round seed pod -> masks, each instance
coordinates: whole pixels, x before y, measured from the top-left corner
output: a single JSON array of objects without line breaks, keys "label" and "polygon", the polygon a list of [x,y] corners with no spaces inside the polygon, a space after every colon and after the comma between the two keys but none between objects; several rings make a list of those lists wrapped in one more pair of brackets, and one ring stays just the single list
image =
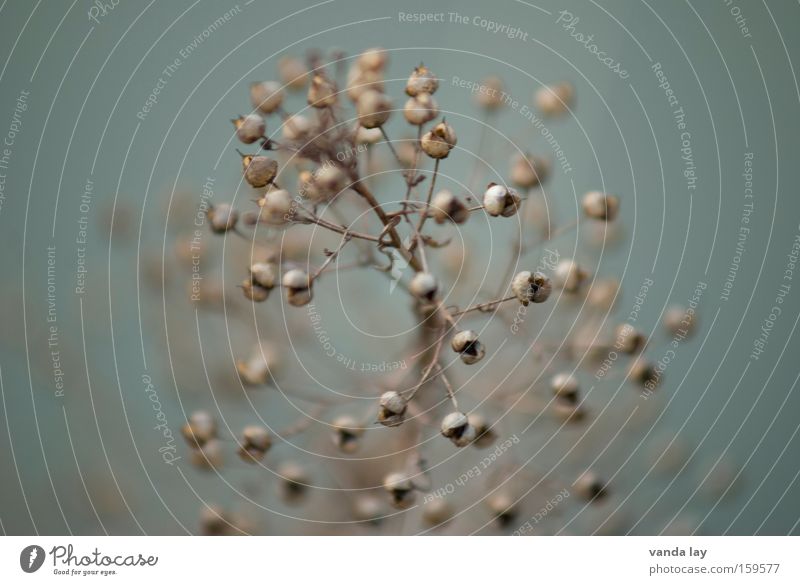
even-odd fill
[{"label": "round seed pod", "polygon": [[593,308],[604,311],[608,311],[613,308],[618,297],[619,289],[619,283],[616,279],[610,278],[600,280],[596,280],[590,290],[587,299],[588,304]]},{"label": "round seed pod", "polygon": [[432,274],[424,272],[418,272],[412,279],[409,285],[409,289],[413,295],[420,299],[431,301],[434,299],[438,290],[438,283],[436,279]]},{"label": "round seed pod", "polygon": [[578,396],[580,389],[579,381],[570,373],[563,372],[553,376],[550,383],[552,391],[558,397],[566,400],[574,404],[577,403]]},{"label": "round seed pod", "polygon": [[635,354],[640,352],[644,349],[646,342],[646,336],[628,323],[622,323],[616,327],[614,332],[615,340],[614,347],[623,353],[630,354]]},{"label": "round seed pod", "polygon": [[189,445],[194,448],[201,447],[211,440],[216,438],[217,434],[217,427],[215,419],[209,412],[201,410],[193,412],[188,418],[187,423],[184,424],[181,430],[182,434]]},{"label": "round seed pod", "polygon": [[615,195],[606,194],[599,191],[590,191],[583,196],[582,203],[582,208],[584,212],[589,218],[607,221],[611,221],[615,219],[618,213],[620,207],[619,198]]},{"label": "round seed pod", "polygon": [[356,112],[358,116],[359,122],[364,128],[377,128],[382,126],[389,118],[391,114],[392,102],[386,95],[376,90],[371,89],[363,92],[356,103]]},{"label": "round seed pod", "polygon": [[307,497],[309,490],[309,478],[305,470],[297,464],[292,462],[288,462],[283,464],[277,469],[277,473],[280,479],[278,486],[280,498],[286,503],[292,505],[298,505]]},{"label": "round seed pod", "polygon": [[410,507],[413,503],[415,496],[414,486],[411,480],[403,472],[392,472],[385,476],[383,483],[384,490],[389,494],[391,504],[394,508],[403,509]]},{"label": "round seed pod", "polygon": [[236,366],[241,382],[246,386],[259,386],[267,383],[279,368],[280,364],[279,355],[273,346],[265,344],[256,347],[250,357],[246,360],[236,360]]},{"label": "round seed pod", "polygon": [[279,268],[274,262],[255,262],[249,267],[250,278],[252,282],[268,290],[274,288],[278,281]]},{"label": "round seed pod", "polygon": [[269,294],[269,290],[252,281],[251,279],[246,279],[241,283],[241,288],[245,297],[249,300],[255,302],[263,302],[267,300]]},{"label": "round seed pod", "polygon": [[214,206],[210,206],[206,212],[212,232],[217,233],[223,233],[235,228],[238,222],[239,216],[238,212],[231,205],[223,203]]},{"label": "round seed pod", "polygon": [[272,81],[252,83],[250,89],[250,95],[252,106],[265,114],[270,114],[280,108],[283,101],[284,94],[279,83]]},{"label": "round seed pod", "polygon": [[358,57],[356,61],[357,66],[362,70],[375,71],[379,71],[384,69],[388,63],[388,54],[382,47],[373,47],[361,53]]},{"label": "round seed pod", "polygon": [[451,348],[460,355],[462,362],[468,365],[474,364],[481,360],[485,355],[485,349],[482,343],[478,340],[478,336],[476,332],[472,330],[464,330],[455,334],[451,340]]},{"label": "round seed pod", "polygon": [[586,471],[577,479],[574,485],[576,492],[580,497],[593,502],[597,502],[603,499],[607,496],[607,485],[592,471]]},{"label": "round seed pod", "polygon": [[272,445],[272,441],[268,431],[264,427],[258,426],[248,426],[243,429],[238,452],[241,459],[249,463],[253,463],[261,460]]},{"label": "round seed pod", "polygon": [[250,144],[264,137],[266,130],[266,125],[264,120],[261,116],[254,114],[249,114],[245,116],[241,116],[233,121],[236,131],[238,139],[245,144]]},{"label": "round seed pod", "polygon": [[513,497],[508,492],[502,491],[494,491],[485,501],[490,512],[502,528],[507,528],[518,518],[518,506]]},{"label": "round seed pod", "polygon": [[281,225],[286,223],[291,217],[293,202],[292,198],[287,190],[271,188],[266,191],[262,197],[258,199],[258,204],[261,209],[261,219],[264,221],[273,225]]},{"label": "round seed pod", "polygon": [[469,217],[469,211],[465,204],[451,193],[450,191],[445,189],[435,194],[431,202],[430,213],[438,225],[450,221],[457,224],[463,224]]},{"label": "round seed pod", "polygon": [[506,187],[495,183],[490,183],[484,193],[483,200],[483,204],[485,209],[488,214],[494,217],[500,216],[509,217],[516,214],[522,200],[515,190]]},{"label": "round seed pod", "polygon": [[517,154],[512,161],[510,171],[511,182],[518,187],[522,189],[527,189],[535,187],[543,183],[549,177],[551,170],[551,165],[548,159],[529,155]]},{"label": "round seed pod", "polygon": [[306,86],[308,75],[308,69],[301,58],[290,56],[285,56],[280,58],[277,65],[278,73],[282,83],[287,86],[290,90],[300,90]]},{"label": "round seed pod", "polygon": [[356,420],[348,416],[343,416],[336,419],[333,424],[334,430],[332,437],[333,442],[342,452],[350,454],[355,452],[359,447],[363,430]]},{"label": "round seed pod", "polygon": [[424,65],[422,64],[413,70],[406,84],[406,94],[413,97],[423,93],[432,94],[438,89],[439,83],[434,73]]},{"label": "round seed pod", "polygon": [[574,99],[574,89],[572,85],[566,82],[562,82],[541,88],[535,93],[534,100],[537,107],[545,116],[556,116],[565,114],[572,107]]},{"label": "round seed pod", "polygon": [[440,526],[447,523],[454,515],[454,511],[451,505],[445,499],[433,499],[424,504],[422,514],[422,519],[424,524],[430,527]]},{"label": "round seed pod", "polygon": [[253,188],[260,188],[264,187],[273,181],[277,174],[278,170],[278,162],[268,157],[259,155],[254,156],[247,155],[242,157],[244,178]]},{"label": "round seed pod", "polygon": [[407,401],[398,392],[392,391],[387,391],[380,397],[380,401],[378,415],[378,422],[383,425],[389,427],[399,426],[403,422],[407,408]]},{"label": "round seed pod", "polygon": [[457,143],[457,137],[452,127],[445,122],[439,122],[433,129],[422,136],[420,143],[422,150],[430,157],[436,159],[441,159],[446,158]]},{"label": "round seed pod", "polygon": [[287,301],[294,306],[303,306],[308,304],[312,299],[311,283],[308,274],[304,271],[300,269],[292,269],[285,273],[282,280],[282,284],[287,292]]},{"label": "round seed pod", "polygon": [[381,141],[383,137],[380,128],[365,128],[359,124],[356,129],[355,142],[359,144],[371,145]]},{"label": "round seed pod", "polygon": [[441,424],[441,434],[445,437],[449,439],[458,447],[465,447],[474,441],[476,437],[476,429],[469,424],[468,418],[465,414],[458,412],[454,412],[445,416]]},{"label": "round seed pod", "polygon": [[382,521],[382,516],[384,516],[384,504],[382,500],[371,495],[364,494],[357,497],[353,505],[353,515],[355,519],[361,522],[365,522],[378,526]]},{"label": "round seed pod", "polygon": [[485,418],[481,414],[473,413],[468,415],[469,424],[475,429],[475,434],[476,436],[472,443],[473,446],[479,449],[483,449],[491,446],[496,441],[497,436],[494,430]]},{"label": "round seed pod", "polygon": [[232,522],[227,513],[221,507],[214,505],[209,505],[201,510],[199,523],[200,527],[200,534],[206,536],[221,536],[231,534],[232,530]]},{"label": "round seed pod", "polygon": [[523,306],[527,306],[530,302],[537,303],[542,303],[548,299],[552,290],[552,284],[547,276],[540,272],[521,271],[513,279],[511,285],[512,291]]},{"label": "round seed pod", "polygon": [[312,78],[308,93],[307,100],[309,105],[315,108],[326,108],[335,105],[338,99],[336,86],[335,82],[320,74],[315,74]]},{"label": "round seed pod", "polygon": [[355,64],[348,72],[346,91],[348,96],[353,102],[357,102],[364,93],[370,91],[384,92],[384,78],[382,72],[362,69]]},{"label": "round seed pod", "polygon": [[658,385],[662,376],[651,363],[640,357],[635,360],[630,366],[628,372],[628,376],[633,382],[646,388],[651,389]]},{"label": "round seed pod", "polygon": [[306,141],[310,136],[314,127],[312,122],[308,117],[298,114],[294,114],[286,119],[282,127],[282,136],[289,141]]},{"label": "round seed pod", "polygon": [[688,336],[692,334],[696,325],[696,314],[694,311],[681,306],[674,305],[668,308],[663,317],[662,323],[667,332],[672,336],[681,335]]},{"label": "round seed pod", "polygon": [[192,465],[200,469],[207,470],[220,469],[224,462],[222,446],[221,442],[216,439],[211,439],[201,447],[192,450],[190,457],[190,461]]},{"label": "round seed pod", "polygon": [[439,110],[436,100],[429,93],[420,93],[415,96],[408,99],[405,104],[404,109],[404,117],[410,124],[421,126],[433,120],[438,116]]},{"label": "round seed pod", "polygon": [[476,93],[475,98],[478,106],[490,111],[497,110],[503,106],[504,83],[499,77],[493,76],[489,76],[481,81],[479,88],[481,90]]},{"label": "round seed pod", "polygon": [[573,260],[568,259],[560,261],[555,270],[555,279],[556,283],[563,290],[568,293],[576,293],[584,282],[588,279],[589,275],[584,269]]}]

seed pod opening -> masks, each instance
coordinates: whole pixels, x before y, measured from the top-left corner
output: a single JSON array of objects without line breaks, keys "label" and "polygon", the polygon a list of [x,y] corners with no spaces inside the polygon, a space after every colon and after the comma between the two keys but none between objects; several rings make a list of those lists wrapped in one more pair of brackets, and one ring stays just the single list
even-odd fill
[{"label": "seed pod opening", "polygon": [[468,365],[474,364],[481,360],[485,355],[485,349],[482,343],[478,340],[478,336],[476,332],[472,330],[463,330],[454,335],[451,341],[451,348],[460,355],[462,362]]},{"label": "seed pod opening", "polygon": [[389,427],[399,426],[403,422],[407,408],[407,401],[398,392],[392,391],[387,391],[381,396],[380,401],[378,415],[378,422],[383,425]]},{"label": "seed pod opening", "polygon": [[483,200],[484,207],[488,214],[494,217],[500,216],[509,217],[517,213],[521,202],[521,198],[515,190],[491,182],[484,193]]},{"label": "seed pod opening", "polygon": [[312,299],[312,293],[311,282],[307,273],[300,269],[292,269],[285,273],[282,280],[282,286],[286,289],[287,301],[294,306],[303,306],[309,303]]},{"label": "seed pod opening", "polygon": [[468,416],[460,412],[454,412],[445,416],[441,424],[441,434],[445,437],[449,439],[458,447],[465,447],[474,441],[476,437],[476,429],[469,424]]},{"label": "seed pod opening", "polygon": [[542,303],[548,299],[552,290],[552,285],[549,278],[541,272],[522,271],[516,275],[512,281],[511,287],[513,292],[522,305],[527,306],[530,302],[537,303]]}]

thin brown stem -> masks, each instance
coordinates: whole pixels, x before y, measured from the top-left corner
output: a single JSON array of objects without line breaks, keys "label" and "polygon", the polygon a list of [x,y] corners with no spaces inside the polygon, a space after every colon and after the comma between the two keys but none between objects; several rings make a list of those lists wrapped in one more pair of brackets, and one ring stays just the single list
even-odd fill
[{"label": "thin brown stem", "polygon": [[457,317],[474,311],[489,312],[487,310],[510,300],[517,299],[516,294],[511,296],[507,297],[490,301],[473,306],[463,310],[451,313],[452,317]]}]

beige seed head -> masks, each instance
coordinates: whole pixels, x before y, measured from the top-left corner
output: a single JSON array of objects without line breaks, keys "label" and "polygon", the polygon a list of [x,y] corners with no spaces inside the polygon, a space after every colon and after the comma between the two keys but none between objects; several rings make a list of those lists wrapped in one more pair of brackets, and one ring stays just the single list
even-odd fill
[{"label": "beige seed head", "polygon": [[277,110],[281,106],[284,96],[283,92],[279,83],[272,81],[252,83],[250,89],[250,95],[252,106],[265,114],[270,114]]},{"label": "beige seed head", "polygon": [[392,102],[386,95],[376,90],[371,89],[361,94],[356,104],[356,110],[360,124],[367,129],[381,127],[389,118],[391,114]]},{"label": "beige seed head", "polygon": [[434,73],[424,65],[421,64],[413,70],[406,84],[406,94],[413,97],[423,93],[432,94],[438,89],[439,83]]}]

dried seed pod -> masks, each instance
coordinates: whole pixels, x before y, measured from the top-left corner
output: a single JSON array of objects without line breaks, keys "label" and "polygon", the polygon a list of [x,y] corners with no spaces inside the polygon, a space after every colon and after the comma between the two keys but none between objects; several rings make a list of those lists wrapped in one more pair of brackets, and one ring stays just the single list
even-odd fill
[{"label": "dried seed pod", "polygon": [[590,191],[585,194],[582,199],[582,208],[584,212],[589,218],[607,221],[611,221],[615,219],[618,213],[620,205],[619,199],[616,195],[606,194],[599,191]]},{"label": "dried seed pod", "polygon": [[511,285],[512,292],[515,294],[522,305],[527,306],[530,302],[537,303],[542,303],[548,299],[552,290],[552,285],[549,278],[544,274],[539,272],[521,271],[513,279]]},{"label": "dried seed pod", "polygon": [[551,378],[550,385],[555,396],[568,401],[573,404],[577,403],[580,387],[578,380],[570,373],[563,372],[555,375]]},{"label": "dried seed pod", "polygon": [[216,439],[211,439],[201,447],[192,450],[190,457],[191,464],[200,469],[207,470],[218,469],[222,467],[224,461],[223,456],[222,443]]},{"label": "dried seed pod", "polygon": [[308,93],[307,100],[309,105],[315,108],[326,108],[335,105],[338,99],[336,83],[322,74],[316,73],[312,78]]},{"label": "dried seed pod", "polygon": [[566,82],[562,82],[541,88],[536,92],[534,97],[537,108],[546,116],[555,116],[565,114],[572,107],[574,98],[574,90],[572,85]]},{"label": "dried seed pod", "polygon": [[558,286],[568,293],[574,293],[578,291],[584,282],[589,278],[589,273],[585,270],[572,259],[561,260],[557,266],[555,272],[555,281]]},{"label": "dried seed pod", "polygon": [[246,360],[237,360],[236,363],[237,372],[242,383],[247,386],[258,386],[266,384],[279,368],[280,364],[279,354],[274,347],[268,344],[262,344],[254,349],[250,357]]},{"label": "dried seed pod", "polygon": [[444,417],[441,424],[441,434],[445,437],[449,439],[458,447],[465,447],[475,440],[476,436],[476,429],[469,424],[468,416],[460,412],[452,412]]},{"label": "dried seed pod", "polygon": [[447,523],[454,515],[453,507],[445,500],[440,498],[431,500],[424,504],[422,512],[422,519],[425,525],[432,527],[440,526]]},{"label": "dried seed pod", "polygon": [[290,90],[300,90],[306,85],[308,74],[308,69],[302,60],[296,57],[290,56],[284,56],[279,59],[277,66],[279,76],[283,84],[287,86]]},{"label": "dried seed pod", "polygon": [[619,283],[616,279],[610,278],[600,280],[596,280],[589,291],[587,301],[593,308],[604,311],[608,311],[613,308],[619,293]]},{"label": "dried seed pod", "polygon": [[528,155],[517,154],[512,161],[510,171],[511,182],[521,189],[527,189],[535,187],[543,183],[550,176],[551,166],[549,160],[539,157]]},{"label": "dried seed pod", "polygon": [[379,71],[384,69],[388,63],[388,53],[382,47],[373,47],[362,52],[358,57],[356,62],[357,66],[363,70],[374,71]]},{"label": "dried seed pod", "polygon": [[439,110],[436,100],[429,93],[420,93],[413,97],[409,98],[406,102],[404,108],[404,117],[410,124],[414,125],[421,126],[433,120],[438,116]]},{"label": "dried seed pod", "polygon": [[200,527],[200,534],[206,536],[220,536],[232,534],[233,523],[226,512],[221,507],[214,505],[209,505],[201,510],[199,523]]},{"label": "dried seed pod", "polygon": [[496,441],[497,436],[494,430],[488,422],[482,415],[476,413],[472,413],[468,415],[469,424],[475,429],[475,438],[472,443],[473,446],[479,449],[483,449],[491,446]]},{"label": "dried seed pod", "polygon": [[384,78],[382,72],[362,69],[355,64],[348,72],[346,91],[348,96],[353,102],[357,102],[364,93],[370,91],[384,92]]},{"label": "dried seed pod", "polygon": [[187,423],[184,424],[181,430],[183,436],[191,447],[196,448],[201,447],[211,440],[216,438],[217,434],[217,427],[215,419],[208,411],[194,411],[188,418]]},{"label": "dried seed pod", "polygon": [[293,202],[292,198],[287,190],[271,188],[266,191],[262,197],[258,199],[258,204],[261,209],[261,219],[266,222],[275,225],[281,225],[287,222],[291,217]]},{"label": "dried seed pod", "polygon": [[377,128],[382,126],[390,117],[392,110],[392,102],[386,95],[376,90],[371,89],[361,94],[356,104],[356,110],[360,125],[366,128]]},{"label": "dried seed pod", "polygon": [[453,129],[450,125],[443,121],[436,125],[433,129],[422,136],[420,143],[422,150],[430,157],[436,159],[441,159],[446,158],[457,143],[457,138]]},{"label": "dried seed pod", "polygon": [[355,519],[362,522],[367,522],[374,525],[380,524],[384,515],[384,505],[382,500],[373,496],[364,494],[357,497],[354,502],[353,507],[353,514]]},{"label": "dried seed pod", "polygon": [[217,233],[224,233],[236,227],[239,217],[238,211],[228,204],[223,203],[213,206],[209,206],[206,212],[212,232]]},{"label": "dried seed pod", "polygon": [[255,262],[249,267],[250,279],[252,283],[269,290],[276,286],[278,279],[279,269],[276,263],[270,262]]},{"label": "dried seed pod", "polygon": [[280,479],[279,488],[279,495],[284,502],[291,505],[298,505],[305,499],[308,494],[309,488],[309,478],[305,470],[297,464],[292,462],[288,462],[281,465],[276,472]]},{"label": "dried seed pod", "polygon": [[383,136],[380,128],[365,128],[359,124],[356,129],[355,140],[357,144],[375,144],[383,139]]},{"label": "dried seed pod", "polygon": [[243,429],[238,452],[240,457],[245,461],[251,463],[262,460],[267,451],[271,448],[272,442],[270,435],[266,428],[259,426],[248,426]]},{"label": "dried seed pod", "polygon": [[343,416],[336,419],[333,424],[334,430],[332,437],[334,444],[343,452],[348,454],[353,453],[359,448],[363,430],[356,420],[349,416]]},{"label": "dried seed pod", "polygon": [[451,340],[451,348],[460,355],[462,362],[468,365],[474,364],[481,360],[485,355],[485,349],[482,343],[478,340],[478,336],[476,332],[472,330],[464,330],[455,334]]},{"label": "dried seed pod", "polygon": [[640,352],[644,349],[646,342],[646,336],[631,325],[627,323],[622,323],[615,328],[614,335],[615,338],[614,347],[622,353],[631,354],[635,354]]},{"label": "dried seed pod", "polygon": [[280,108],[283,101],[284,94],[279,83],[272,81],[252,83],[250,89],[250,95],[252,106],[265,114],[270,114]]},{"label": "dried seed pod", "polygon": [[485,500],[488,508],[493,517],[497,520],[498,524],[503,528],[510,526],[517,518],[518,514],[518,507],[513,498],[508,492],[502,491],[495,491]]},{"label": "dried seed pod", "polygon": [[574,487],[579,496],[587,500],[595,502],[599,501],[605,498],[608,492],[606,484],[592,471],[586,471],[575,482]]},{"label": "dried seed pod", "polygon": [[252,281],[251,279],[246,279],[241,283],[241,288],[245,297],[249,300],[255,302],[263,302],[267,300],[269,294],[269,290]]},{"label": "dried seed pod", "polygon": [[661,374],[656,369],[654,365],[643,358],[639,357],[630,366],[628,370],[628,376],[631,381],[648,389],[653,389],[660,383]]},{"label": "dried seed pod", "polygon": [[399,426],[403,422],[407,408],[407,401],[398,392],[392,391],[386,391],[380,398],[380,402],[378,414],[378,422],[383,425],[389,427]]},{"label": "dried seed pod", "polygon": [[420,299],[431,301],[434,299],[438,290],[438,283],[436,279],[432,274],[425,272],[418,272],[412,279],[409,285],[409,289],[413,295]]},{"label": "dried seed pod", "polygon": [[303,306],[309,303],[312,299],[312,293],[311,282],[307,273],[300,269],[292,269],[285,273],[282,280],[282,284],[287,292],[287,301],[294,306]]},{"label": "dried seed pod", "polygon": [[255,156],[246,155],[242,157],[244,178],[253,188],[260,188],[264,187],[273,181],[277,174],[278,170],[278,162],[268,157],[259,155]]},{"label": "dried seed pod", "polygon": [[517,212],[521,202],[521,198],[516,191],[507,187],[493,183],[489,183],[483,197],[483,205],[488,214],[494,217],[500,216],[507,217],[514,216]]},{"label": "dried seed pod", "polygon": [[233,120],[234,127],[235,127],[238,139],[245,144],[250,144],[264,137],[266,130],[266,125],[264,120],[260,115],[254,114],[249,114]]},{"label": "dried seed pod", "polygon": [[424,65],[422,64],[413,70],[406,84],[406,94],[413,97],[423,93],[432,94],[438,89],[439,83],[433,72]]},{"label": "dried seed pod", "polygon": [[663,317],[662,323],[668,333],[673,336],[681,336],[686,337],[692,334],[696,325],[696,314],[694,310],[675,305],[668,308]]},{"label": "dried seed pod", "polygon": [[469,211],[465,204],[451,193],[450,191],[445,189],[438,192],[432,199],[430,209],[430,213],[434,219],[438,224],[442,224],[448,221],[458,224],[464,223],[469,218]]},{"label": "dried seed pod", "polygon": [[413,503],[415,496],[414,485],[404,472],[391,472],[384,478],[383,485],[384,489],[389,495],[392,506],[398,509],[404,509],[410,507]]},{"label": "dried seed pod", "polygon": [[310,136],[314,127],[313,123],[305,116],[298,114],[294,114],[286,119],[282,127],[282,135],[286,140],[293,141],[306,141]]},{"label": "dried seed pod", "polygon": [[475,99],[478,105],[483,108],[490,111],[496,110],[502,107],[504,102],[504,86],[503,81],[498,77],[494,76],[490,76],[483,79],[479,86],[479,90],[475,95]]}]

